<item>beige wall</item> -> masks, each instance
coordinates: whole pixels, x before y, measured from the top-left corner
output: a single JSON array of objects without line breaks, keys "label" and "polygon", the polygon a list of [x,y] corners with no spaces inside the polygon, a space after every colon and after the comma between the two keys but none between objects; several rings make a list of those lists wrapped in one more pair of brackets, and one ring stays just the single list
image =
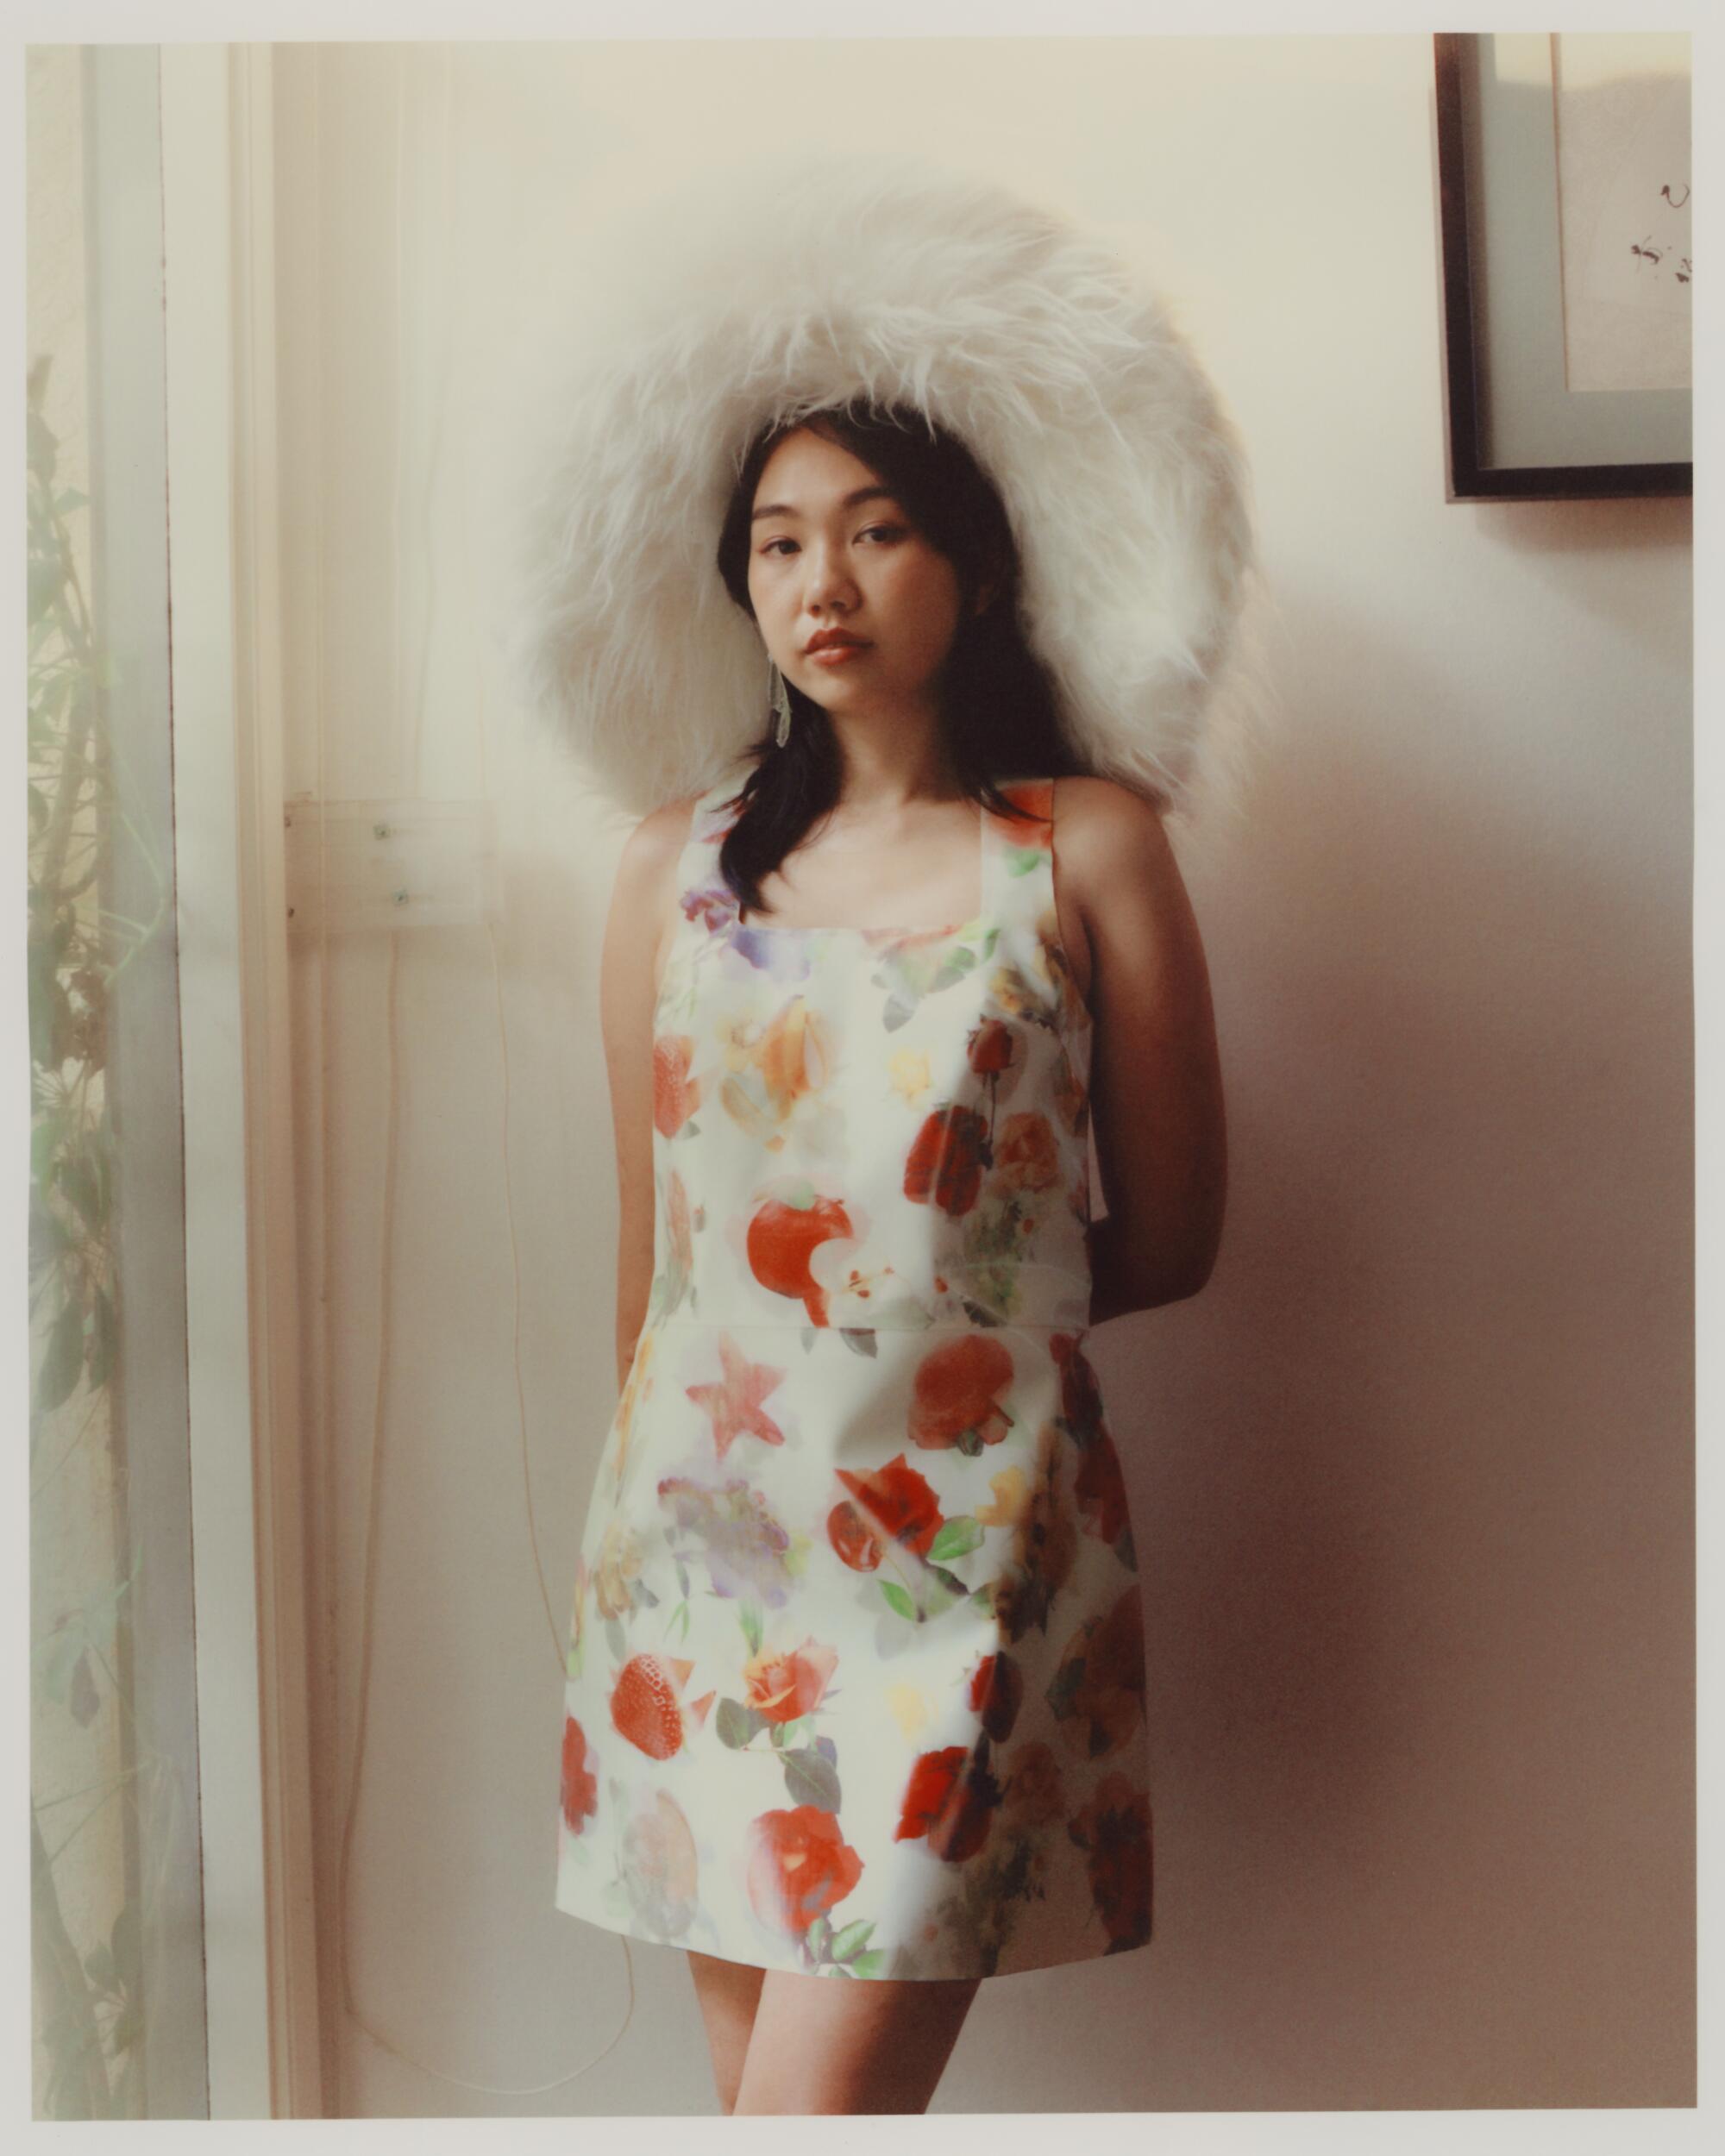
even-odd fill
[{"label": "beige wall", "polygon": [[[371,1693],[348,1925],[358,2009],[413,2057],[475,2082],[536,2086],[602,2048],[624,2009],[624,1945],[551,1908],[561,1634],[582,1509],[612,1401],[613,1160],[596,1012],[599,936],[622,830],[513,719],[475,615],[470,504],[491,368],[520,291],[556,267],[558,231],[762,138],[922,147],[1000,176],[1110,229],[1154,260],[1252,449],[1281,701],[1237,820],[1189,848],[1187,868],[1210,956],[1231,1107],[1233,1202],[1220,1265],[1201,1297],[1093,1337],[1127,1469],[1150,1618],[1158,1938],[1149,1953],[985,1985],[936,2105],[949,2112],[1659,2105],[1693,2102],[1688,509],[1678,503],[1446,506],[1430,40],[1327,35],[1208,40],[282,48],[279,109],[290,515],[290,787],[337,799],[490,796],[498,816],[500,908],[492,923],[395,938],[301,948],[298,976],[306,1308],[328,1313],[320,1490],[325,1915],[351,1772],[379,1356],[385,1357]],[[519,2103],[447,2086],[341,2028],[346,2112],[701,2112],[712,2108],[696,2006],[680,1952],[637,1944],[629,2033],[588,2076]],[[385,1137],[393,1131],[390,1292],[380,1299]],[[536,1543],[527,1524],[513,1342],[517,1321]]]}]

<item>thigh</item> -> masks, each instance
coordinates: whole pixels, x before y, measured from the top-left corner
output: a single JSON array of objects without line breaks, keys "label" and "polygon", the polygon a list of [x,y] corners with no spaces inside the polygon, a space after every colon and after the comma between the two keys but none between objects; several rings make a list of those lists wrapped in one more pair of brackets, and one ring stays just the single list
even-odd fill
[{"label": "thigh", "polygon": [[925,1980],[846,1979],[769,1971],[762,1986],[736,2109],[739,2114],[921,2113],[926,2110],[982,1979]]},{"label": "thigh", "polygon": [[765,1972],[765,1969],[686,1949],[706,2028],[717,2089],[722,2106],[728,2114],[735,2104]]}]

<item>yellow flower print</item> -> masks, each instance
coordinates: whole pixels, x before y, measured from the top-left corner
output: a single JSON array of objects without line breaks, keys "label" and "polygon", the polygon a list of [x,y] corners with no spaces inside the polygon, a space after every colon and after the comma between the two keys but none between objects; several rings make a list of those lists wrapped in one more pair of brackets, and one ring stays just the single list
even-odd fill
[{"label": "yellow flower print", "polygon": [[1015,1464],[989,1477],[994,1496],[989,1504],[975,1507],[973,1515],[981,1525],[991,1526],[1016,1527],[1026,1514],[1031,1499],[1028,1481],[1024,1470]]},{"label": "yellow flower print", "polygon": [[632,1608],[633,1597],[630,1583],[640,1572],[643,1552],[638,1538],[624,1523],[614,1517],[607,1525],[593,1576],[594,1597],[599,1612],[607,1618],[623,1616]]},{"label": "yellow flower print", "polygon": [[623,1388],[617,1413],[617,1450],[613,1481],[614,1489],[621,1492],[635,1415],[652,1390],[651,1366],[656,1335],[651,1328],[646,1328],[639,1337],[633,1362]]},{"label": "yellow flower print", "polygon": [[1010,1017],[1031,1014],[1040,1007],[1031,985],[1015,964],[1006,964],[995,969],[988,991],[991,1007],[1001,1014]]},{"label": "yellow flower print", "polygon": [[929,1060],[925,1052],[900,1049],[889,1058],[888,1068],[889,1082],[894,1090],[908,1103],[913,1102],[926,1091],[931,1083]]},{"label": "yellow flower print", "polygon": [[906,1739],[914,1741],[930,1720],[930,1705],[927,1695],[920,1688],[907,1683],[890,1688],[888,1694],[888,1704]]},{"label": "yellow flower print", "polygon": [[820,1093],[831,1075],[835,1057],[828,1023],[798,996],[763,1024],[750,1020],[718,1028],[723,1057],[728,1071],[720,1095],[727,1113],[748,1133],[771,1144],[805,1098]]}]

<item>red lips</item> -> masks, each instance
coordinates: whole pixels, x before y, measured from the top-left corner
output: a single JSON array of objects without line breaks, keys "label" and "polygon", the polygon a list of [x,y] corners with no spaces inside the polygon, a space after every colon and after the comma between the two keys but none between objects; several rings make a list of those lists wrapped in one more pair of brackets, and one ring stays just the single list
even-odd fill
[{"label": "red lips", "polygon": [[863,641],[841,630],[830,630],[817,632],[804,648],[806,655],[823,649],[844,647],[860,646]]}]

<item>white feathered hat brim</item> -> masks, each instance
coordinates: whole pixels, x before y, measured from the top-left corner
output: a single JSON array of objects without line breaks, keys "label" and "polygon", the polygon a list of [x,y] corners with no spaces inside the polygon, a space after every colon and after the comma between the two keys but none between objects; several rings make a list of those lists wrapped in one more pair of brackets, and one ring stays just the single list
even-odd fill
[{"label": "white feathered hat brim", "polygon": [[1050,669],[1069,743],[1088,767],[1179,806],[1190,785],[1214,691],[1229,658],[1252,560],[1246,467],[1236,433],[1160,297],[1098,239],[991,181],[904,156],[857,153],[773,157],[701,191],[612,221],[560,261],[508,398],[510,418],[501,451],[492,619],[518,697],[549,719],[605,793],[635,815],[712,784],[767,724],[767,663],[759,632],[726,592],[713,559],[722,515],[747,448],[761,426],[856,398],[913,408],[962,438],[1000,493],[1021,557],[1020,620],[1032,647]]}]

